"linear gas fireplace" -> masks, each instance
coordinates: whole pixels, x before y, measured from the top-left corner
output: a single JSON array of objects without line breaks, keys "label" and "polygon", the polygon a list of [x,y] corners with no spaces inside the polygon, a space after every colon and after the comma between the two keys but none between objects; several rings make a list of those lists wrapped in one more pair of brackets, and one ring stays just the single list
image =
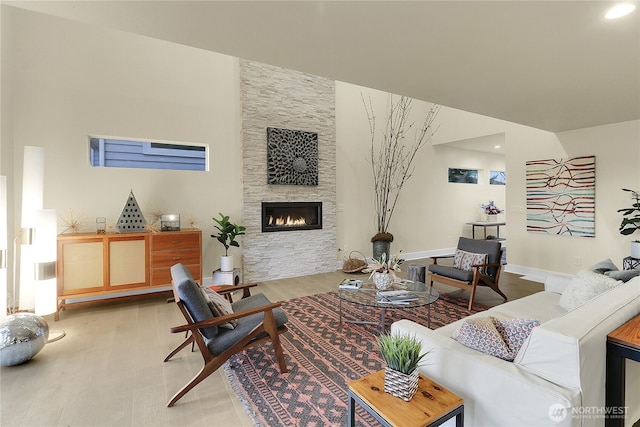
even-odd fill
[{"label": "linear gas fireplace", "polygon": [[322,229],[322,202],[262,202],[262,232],[268,232],[302,230]]}]

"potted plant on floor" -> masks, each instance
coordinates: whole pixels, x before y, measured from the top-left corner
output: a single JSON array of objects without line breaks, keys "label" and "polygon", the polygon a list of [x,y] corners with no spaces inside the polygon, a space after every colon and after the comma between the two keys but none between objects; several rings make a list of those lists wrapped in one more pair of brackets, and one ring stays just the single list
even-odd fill
[{"label": "potted plant on floor", "polygon": [[418,365],[429,352],[421,353],[422,346],[419,340],[414,336],[400,334],[384,333],[376,338],[376,344],[381,356],[386,364],[384,384],[385,392],[389,393],[406,401],[410,401],[415,394],[418,388]]},{"label": "potted plant on floor", "polygon": [[[631,207],[617,210],[623,214],[623,219],[620,226],[619,231],[621,235],[630,235],[640,228],[640,196],[638,192],[628,189],[623,189],[621,190],[632,193],[632,197],[633,203]],[[640,240],[635,240],[631,242],[631,258],[640,259]]]},{"label": "potted plant on floor", "polygon": [[233,256],[228,256],[228,249],[232,246],[239,247],[239,242],[234,239],[238,236],[245,234],[246,227],[240,225],[234,224],[229,221],[229,216],[219,213],[220,217],[219,219],[214,217],[213,219],[217,224],[215,227],[219,230],[218,234],[212,234],[211,237],[215,237],[225,248],[225,255],[221,257],[221,271],[233,271],[234,266],[233,263]]},{"label": "potted plant on floor", "polygon": [[[373,175],[374,193],[374,199],[377,227],[377,232],[371,239],[373,246],[373,258],[380,259],[383,253],[390,257],[390,244],[393,240],[393,235],[388,231],[390,220],[394,212],[401,191],[404,185],[411,176],[415,168],[414,161],[419,150],[429,143],[436,130],[433,126],[441,106],[433,104],[421,125],[417,126],[411,121],[412,99],[402,96],[397,102],[390,94],[384,127],[376,128],[376,116],[370,99],[368,103],[362,98],[369,123],[371,143],[370,148],[370,161]],[[413,144],[408,144],[408,139],[413,139]]]}]

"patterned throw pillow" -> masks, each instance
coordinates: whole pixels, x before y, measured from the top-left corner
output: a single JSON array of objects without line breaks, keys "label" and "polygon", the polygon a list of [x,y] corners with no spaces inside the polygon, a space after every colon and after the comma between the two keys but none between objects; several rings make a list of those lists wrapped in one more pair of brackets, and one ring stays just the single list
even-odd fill
[{"label": "patterned throw pillow", "polygon": [[[482,264],[486,263],[488,255],[468,252],[458,249],[457,248],[454,257],[454,267],[460,269],[464,271],[473,271],[473,265]],[[486,268],[481,268],[480,271],[481,273],[486,274]]]},{"label": "patterned throw pillow", "polygon": [[514,358],[517,354],[534,327],[540,326],[540,321],[533,319],[503,319],[492,317],[492,319],[497,330],[503,338]]},{"label": "patterned throw pillow", "polygon": [[[210,308],[213,314],[217,317],[226,315],[233,314],[233,310],[230,302],[228,301],[222,296],[213,290],[206,287],[201,288],[202,293]],[[237,321],[235,319],[227,323],[218,326],[222,328],[233,329],[237,326]]]},{"label": "patterned throw pillow", "polygon": [[513,360],[514,356],[498,331],[491,317],[477,318],[468,319],[462,323],[458,329],[453,333],[452,338],[464,345],[478,351],[506,360]]},{"label": "patterned throw pillow", "polygon": [[539,321],[534,319],[501,319],[490,316],[483,318],[476,318],[468,319],[462,323],[458,329],[453,333],[452,338],[464,345],[471,348],[507,361],[513,361],[521,347],[533,328],[540,325]]}]

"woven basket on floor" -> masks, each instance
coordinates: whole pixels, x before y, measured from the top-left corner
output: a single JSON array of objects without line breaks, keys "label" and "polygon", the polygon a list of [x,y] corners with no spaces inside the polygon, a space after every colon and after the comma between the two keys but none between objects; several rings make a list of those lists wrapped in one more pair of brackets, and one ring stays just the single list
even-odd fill
[{"label": "woven basket on floor", "polygon": [[[366,258],[363,254],[357,251],[351,251],[348,259],[346,259],[343,265],[342,271],[346,273],[353,273],[360,272],[367,267]],[[354,253],[362,256],[362,259],[353,257]]]},{"label": "woven basket on floor", "polygon": [[400,398],[406,401],[410,401],[417,391],[418,387],[418,381],[419,377],[417,368],[410,374],[405,374],[385,366],[384,388],[387,393]]}]

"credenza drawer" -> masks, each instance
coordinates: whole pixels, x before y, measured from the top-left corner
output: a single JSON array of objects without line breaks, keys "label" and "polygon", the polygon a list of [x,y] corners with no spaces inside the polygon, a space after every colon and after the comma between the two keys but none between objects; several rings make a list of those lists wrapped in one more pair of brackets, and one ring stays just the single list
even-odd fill
[{"label": "credenza drawer", "polygon": [[153,269],[163,267],[170,267],[175,264],[180,263],[185,265],[190,264],[200,264],[200,251],[197,249],[191,249],[189,250],[174,251],[152,252],[151,255],[151,265]]},{"label": "credenza drawer", "polygon": [[170,234],[159,234],[151,236],[151,243],[150,250],[152,254],[158,251],[176,251],[184,249],[200,248],[200,233],[172,233]]},{"label": "credenza drawer", "polygon": [[[154,268],[151,273],[151,285],[153,286],[170,285],[172,280],[171,275],[170,266],[165,268]],[[185,266],[190,272],[196,281],[201,282],[201,268],[200,264],[188,265],[185,264]]]}]

